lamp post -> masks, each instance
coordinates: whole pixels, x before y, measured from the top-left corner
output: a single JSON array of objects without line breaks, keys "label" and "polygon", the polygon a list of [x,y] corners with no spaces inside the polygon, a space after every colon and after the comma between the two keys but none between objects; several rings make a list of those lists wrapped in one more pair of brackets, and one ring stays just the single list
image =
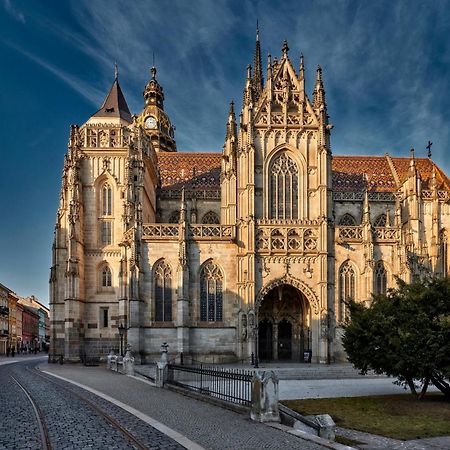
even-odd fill
[{"label": "lamp post", "polygon": [[125,328],[122,323],[121,323],[118,328],[119,333],[120,337],[120,353],[122,357],[124,356],[123,353],[123,337],[125,332]]}]

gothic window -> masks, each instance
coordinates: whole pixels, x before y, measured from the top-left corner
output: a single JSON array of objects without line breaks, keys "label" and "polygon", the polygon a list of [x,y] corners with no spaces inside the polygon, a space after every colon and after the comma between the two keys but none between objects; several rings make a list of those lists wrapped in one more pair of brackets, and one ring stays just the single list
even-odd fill
[{"label": "gothic window", "polygon": [[110,221],[101,221],[101,241],[102,245],[111,245],[112,243],[112,222]]},{"label": "gothic window", "polygon": [[439,240],[441,265],[442,272],[442,276],[447,277],[448,275],[448,238],[447,233],[445,229],[443,229],[440,233]]},{"label": "gothic window", "polygon": [[111,186],[107,183],[103,185],[102,190],[102,215],[107,216],[113,215],[112,214],[112,191]]},{"label": "gothic window", "polygon": [[200,320],[209,322],[222,321],[223,319],[223,276],[220,268],[211,261],[209,261],[201,268],[200,279]]},{"label": "gothic window", "polygon": [[174,211],[170,214],[168,222],[171,223],[179,223],[180,217],[180,211],[178,210],[176,211]]},{"label": "gothic window", "polygon": [[375,289],[375,294],[386,294],[387,288],[387,272],[385,268],[383,261],[379,261],[376,266],[375,269],[374,277]]},{"label": "gothic window", "polygon": [[299,174],[297,164],[285,153],[283,153],[275,158],[270,167],[269,176],[270,181],[269,188],[269,206],[270,218],[279,219],[298,219],[299,185]]},{"label": "gothic window", "polygon": [[209,211],[203,216],[202,220],[202,224],[220,224],[220,221],[218,216],[215,212],[211,211]]},{"label": "gothic window", "polygon": [[155,293],[155,321],[172,321],[172,272],[170,266],[165,261],[161,261],[156,267],[154,271]]},{"label": "gothic window", "polygon": [[380,214],[375,220],[374,223],[374,227],[386,227],[387,217],[386,219],[386,214],[382,213],[384,214]]},{"label": "gothic window", "polygon": [[106,265],[102,267],[101,272],[101,285],[103,288],[112,287],[112,275],[110,267]]},{"label": "gothic window", "polygon": [[356,225],[356,221],[354,217],[350,214],[346,213],[340,218],[339,225],[342,226],[354,226]]},{"label": "gothic window", "polygon": [[343,263],[339,271],[339,312],[338,316],[340,321],[346,320],[347,312],[347,308],[345,302],[351,299],[355,299],[356,293],[356,280],[355,271],[351,263],[347,261],[348,262]]}]

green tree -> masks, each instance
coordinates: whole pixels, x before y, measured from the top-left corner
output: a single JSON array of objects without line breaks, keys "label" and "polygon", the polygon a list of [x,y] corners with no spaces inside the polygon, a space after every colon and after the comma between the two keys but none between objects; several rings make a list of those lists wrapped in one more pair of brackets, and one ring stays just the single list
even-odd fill
[{"label": "green tree", "polygon": [[[344,326],[343,344],[350,362],[364,374],[371,370],[377,373],[396,377],[400,383],[409,387],[413,395],[423,398],[431,381],[450,400],[450,278],[441,279],[434,278],[408,284],[398,279],[398,288],[389,290],[387,294],[374,296],[369,306],[351,301],[347,302],[351,317]],[[419,394],[416,389],[416,382],[422,382],[422,388]]]}]

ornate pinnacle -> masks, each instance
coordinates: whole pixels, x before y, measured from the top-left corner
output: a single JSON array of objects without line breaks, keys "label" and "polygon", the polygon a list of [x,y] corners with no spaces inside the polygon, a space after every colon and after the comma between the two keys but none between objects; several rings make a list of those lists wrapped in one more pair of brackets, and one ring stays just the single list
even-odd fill
[{"label": "ornate pinnacle", "polygon": [[155,80],[156,80],[156,73],[157,71],[155,66],[154,65],[151,67],[151,71],[152,79]]},{"label": "ornate pinnacle", "polygon": [[282,48],[283,56],[286,57],[287,57],[287,56],[289,49],[287,40],[284,40],[283,46]]},{"label": "ornate pinnacle", "polygon": [[263,88],[262,62],[261,57],[261,51],[259,37],[259,30],[258,23],[257,21],[255,52],[253,65],[254,69],[252,82],[253,86],[254,95],[257,100],[262,92]]}]

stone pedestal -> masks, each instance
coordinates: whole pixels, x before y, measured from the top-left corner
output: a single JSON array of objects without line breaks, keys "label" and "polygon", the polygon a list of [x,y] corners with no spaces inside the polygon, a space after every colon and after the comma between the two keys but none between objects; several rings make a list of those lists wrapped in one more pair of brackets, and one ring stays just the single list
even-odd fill
[{"label": "stone pedestal", "polygon": [[251,419],[260,422],[280,422],[280,417],[278,407],[279,394],[278,393],[278,378],[273,371],[256,371],[252,380],[252,396]]}]

